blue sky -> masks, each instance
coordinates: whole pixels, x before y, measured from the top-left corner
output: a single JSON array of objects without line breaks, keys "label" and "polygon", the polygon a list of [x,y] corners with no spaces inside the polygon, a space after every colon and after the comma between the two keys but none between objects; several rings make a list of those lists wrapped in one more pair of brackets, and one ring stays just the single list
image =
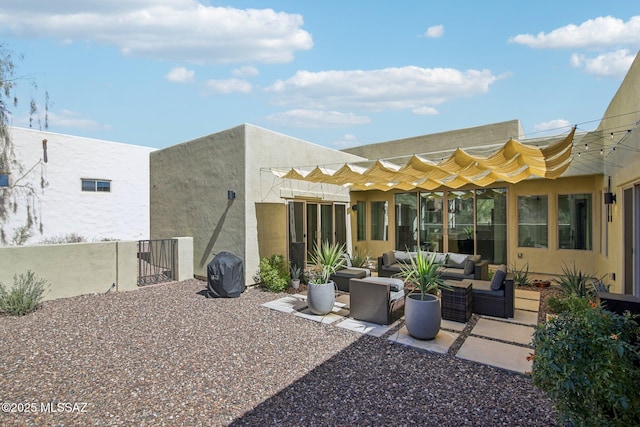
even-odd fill
[{"label": "blue sky", "polygon": [[18,108],[13,110],[11,125],[27,128],[29,99],[34,96],[43,112],[45,90],[49,95],[49,131],[161,148],[248,123],[329,147],[342,148],[517,119],[521,120],[527,137],[565,133],[573,123],[583,130],[595,129],[640,47],[640,11],[633,1],[395,1],[332,1],[94,0],[0,0],[0,44],[25,58],[16,61]]}]

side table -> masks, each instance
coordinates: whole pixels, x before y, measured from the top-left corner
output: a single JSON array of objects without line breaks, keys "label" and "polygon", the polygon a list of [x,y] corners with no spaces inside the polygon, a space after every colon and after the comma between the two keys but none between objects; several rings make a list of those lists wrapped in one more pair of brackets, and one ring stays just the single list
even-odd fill
[{"label": "side table", "polygon": [[441,295],[441,310],[443,319],[465,323],[471,318],[472,312],[472,283],[469,281],[451,281],[447,280],[446,283],[453,289],[449,290],[443,289]]}]

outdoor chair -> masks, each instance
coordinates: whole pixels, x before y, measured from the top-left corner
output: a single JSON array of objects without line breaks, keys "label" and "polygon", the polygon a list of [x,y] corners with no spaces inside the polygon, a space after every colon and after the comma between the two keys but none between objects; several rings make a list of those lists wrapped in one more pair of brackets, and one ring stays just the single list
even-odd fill
[{"label": "outdoor chair", "polygon": [[403,281],[399,279],[379,277],[371,277],[363,279],[350,279],[349,284],[349,298],[350,316],[355,319],[382,325],[388,325],[402,316],[404,305],[404,296]]},{"label": "outdoor chair", "polygon": [[464,280],[463,283],[472,283],[472,311],[477,314],[505,318],[514,318],[515,295],[513,273],[506,273],[506,265],[502,265],[495,271],[492,281],[478,280]]}]

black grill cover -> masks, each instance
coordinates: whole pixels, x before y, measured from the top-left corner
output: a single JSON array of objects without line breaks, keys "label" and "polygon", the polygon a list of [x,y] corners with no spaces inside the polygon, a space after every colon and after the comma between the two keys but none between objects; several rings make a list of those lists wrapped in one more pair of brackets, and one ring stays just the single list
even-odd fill
[{"label": "black grill cover", "polygon": [[239,297],[241,293],[245,291],[245,284],[243,264],[241,259],[229,252],[219,252],[208,265],[207,269],[208,275],[208,281],[207,298],[232,298]]}]

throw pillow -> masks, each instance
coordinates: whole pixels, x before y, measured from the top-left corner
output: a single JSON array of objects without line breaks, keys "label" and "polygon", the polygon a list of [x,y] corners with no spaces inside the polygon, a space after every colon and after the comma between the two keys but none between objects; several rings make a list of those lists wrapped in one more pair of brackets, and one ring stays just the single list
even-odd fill
[{"label": "throw pillow", "polygon": [[466,260],[470,257],[466,254],[451,253],[447,254],[449,255],[446,263],[448,267],[459,268],[464,268]]},{"label": "throw pillow", "polygon": [[472,259],[470,258],[466,260],[464,268],[464,273],[465,275],[469,275],[474,274],[475,270],[475,261]]},{"label": "throw pillow", "polygon": [[385,266],[389,266],[395,264],[396,264],[396,259],[394,253],[395,252],[390,251],[392,252],[387,252],[383,253],[383,263]]},{"label": "throw pillow", "polygon": [[494,274],[491,284],[491,289],[495,291],[500,290],[506,277],[506,265],[503,264],[498,268]]}]

